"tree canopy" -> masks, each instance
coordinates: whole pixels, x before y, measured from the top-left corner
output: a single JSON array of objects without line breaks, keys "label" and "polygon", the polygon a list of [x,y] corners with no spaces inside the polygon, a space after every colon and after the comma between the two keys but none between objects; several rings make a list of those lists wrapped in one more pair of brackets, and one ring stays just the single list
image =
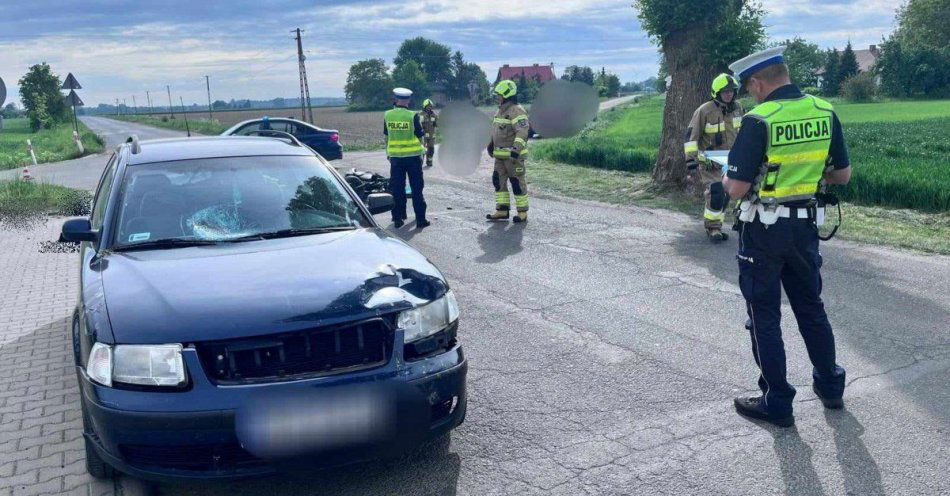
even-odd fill
[{"label": "tree canopy", "polygon": [[790,77],[793,82],[803,87],[810,86],[817,86],[817,71],[823,67],[826,61],[826,56],[817,44],[810,43],[798,36],[781,42],[773,44],[773,46],[784,45],[786,48],[784,53],[786,63],[789,68]]},{"label": "tree canopy", "polygon": [[69,114],[64,98],[60,90],[61,83],[59,77],[53,74],[49,65],[45,62],[31,66],[26,74],[18,81],[21,100],[25,110],[30,119],[31,129],[35,131],[41,128],[50,128],[67,119]]},{"label": "tree canopy", "polygon": [[384,108],[390,104],[390,93],[393,87],[391,78],[388,72],[388,68],[384,60],[379,58],[360,61],[350,67],[345,88],[345,94],[351,108],[357,110],[364,110]]},{"label": "tree canopy", "polygon": [[686,177],[685,158],[682,143],[682,134],[694,110],[708,98],[708,89],[715,75],[728,69],[728,64],[764,46],[765,29],[762,23],[764,12],[759,3],[743,0],[695,0],[688,2],[677,0],[635,0],[633,5],[643,28],[662,51],[666,69],[672,82],[667,95],[660,148],[653,176],[654,182],[662,186],[684,186]]},{"label": "tree canopy", "polygon": [[422,37],[417,37],[403,41],[394,60],[394,66],[399,67],[409,61],[415,61],[426,76],[427,81],[446,86],[450,85],[452,73],[451,67],[451,52],[448,46],[439,43]]},{"label": "tree canopy", "polygon": [[905,97],[944,97],[950,95],[950,29],[946,29],[950,22],[950,4],[945,0],[910,0],[897,11],[897,29],[881,46],[880,55],[876,63],[876,69],[881,78],[882,90],[892,96]]}]

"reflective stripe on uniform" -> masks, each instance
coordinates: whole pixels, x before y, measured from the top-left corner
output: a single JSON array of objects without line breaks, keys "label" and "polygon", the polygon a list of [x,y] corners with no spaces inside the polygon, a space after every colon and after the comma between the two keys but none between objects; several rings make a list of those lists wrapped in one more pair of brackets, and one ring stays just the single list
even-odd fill
[{"label": "reflective stripe on uniform", "polygon": [[720,211],[716,211],[706,208],[704,211],[704,219],[712,221],[723,221],[725,216],[724,212]]},{"label": "reflective stripe on uniform", "polygon": [[515,195],[516,204],[516,208],[519,212],[523,212],[528,210],[529,206],[529,200],[528,195],[524,194],[525,195]]},{"label": "reflective stripe on uniform", "polygon": [[820,150],[816,151],[805,152],[786,154],[780,154],[774,153],[769,156],[769,161],[774,163],[785,164],[804,162],[813,162],[817,161],[823,163],[826,159],[828,155],[828,150]]},{"label": "reflective stripe on uniform", "polygon": [[499,192],[496,192],[495,200],[498,207],[503,206],[507,208],[510,204],[510,194],[507,190]]},{"label": "reflective stripe on uniform", "polygon": [[499,159],[506,159],[511,157],[511,151],[509,150],[495,149],[493,153],[493,157]]},{"label": "reflective stripe on uniform", "polygon": [[516,144],[519,143],[523,146],[527,145],[526,144],[526,142],[523,138],[517,137],[516,137],[514,141]]},{"label": "reflective stripe on uniform", "polygon": [[511,123],[515,123],[519,122],[523,120],[527,120],[528,116],[526,114],[522,114],[514,117],[510,120]]},{"label": "reflective stripe on uniform", "polygon": [[493,118],[493,123],[498,124],[510,124],[513,122],[512,120],[498,117]]},{"label": "reflective stripe on uniform", "polygon": [[717,124],[706,124],[704,130],[706,134],[713,134],[724,131],[724,123],[721,122]]},{"label": "reflective stripe on uniform", "polygon": [[684,144],[684,149],[685,153],[690,154],[688,153],[698,152],[698,145],[697,141],[690,141],[685,143]]}]

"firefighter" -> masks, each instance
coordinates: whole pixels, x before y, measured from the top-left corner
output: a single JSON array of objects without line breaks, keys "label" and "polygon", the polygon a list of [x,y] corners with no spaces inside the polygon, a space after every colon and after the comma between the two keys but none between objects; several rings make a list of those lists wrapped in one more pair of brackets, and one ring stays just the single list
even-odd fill
[{"label": "firefighter", "polygon": [[729,167],[722,184],[731,197],[741,198],[737,220],[740,239],[737,256],[740,288],[746,302],[753,356],[760,369],[758,384],[762,392],[760,396],[735,398],[734,405],[739,414],[784,427],[794,425],[793,402],[796,390],[787,380],[785,351],[781,329],[782,288],[787,297],[812,364],[813,390],[826,409],[841,409],[845,383],[845,370],[837,364],[833,332],[821,298],[822,280],[820,270],[822,263],[817,225],[823,221],[824,213],[816,198],[820,184],[847,184],[851,176],[850,162],[840,122],[831,104],[819,98],[803,93],[791,82],[781,46],[753,54],[729,65],[742,84],[759,103],[743,119],[743,124],[728,159]]},{"label": "firefighter", "polygon": [[424,145],[426,149],[425,158],[426,156],[426,167],[432,167],[435,150],[435,145],[436,139],[435,135],[437,126],[437,116],[434,110],[433,102],[429,99],[425,99],[422,106],[423,108],[420,115],[421,119],[421,123],[424,131]]},{"label": "firefighter", "polygon": [[712,82],[711,91],[712,99],[696,109],[687,129],[684,149],[687,159],[687,168],[691,176],[703,188],[705,200],[704,217],[704,225],[710,240],[715,243],[726,240],[729,236],[721,230],[725,212],[730,200],[723,189],[721,167],[706,159],[702,152],[710,150],[730,150],[740,129],[743,112],[736,100],[738,85],[732,76],[724,73],[717,76]]},{"label": "firefighter", "polygon": [[384,133],[387,137],[387,156],[390,162],[390,189],[394,198],[394,207],[391,211],[395,229],[402,227],[406,218],[406,181],[407,175],[412,193],[412,200],[417,229],[427,227],[430,223],[426,218],[426,203],[423,196],[424,181],[422,171],[422,157],[424,150],[420,139],[423,135],[419,114],[408,109],[412,93],[410,89],[396,87],[393,91],[395,107],[384,114]]},{"label": "firefighter", "polygon": [[508,186],[509,181],[515,200],[517,214],[512,220],[517,223],[526,222],[528,213],[528,196],[525,166],[526,147],[530,127],[527,112],[517,102],[517,85],[512,80],[502,80],[493,88],[499,108],[493,119],[490,142],[487,151],[496,160],[492,180],[496,194],[496,212],[485,217],[489,220],[508,220],[510,209],[510,196]]}]

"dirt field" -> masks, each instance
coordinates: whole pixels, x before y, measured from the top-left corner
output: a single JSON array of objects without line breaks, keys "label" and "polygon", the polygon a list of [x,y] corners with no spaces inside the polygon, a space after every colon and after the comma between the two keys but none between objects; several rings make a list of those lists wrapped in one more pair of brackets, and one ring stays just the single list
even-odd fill
[{"label": "dirt field", "polygon": [[[346,145],[353,145],[361,147],[373,147],[383,145],[382,122],[383,112],[347,112],[345,107],[314,107],[313,112],[315,125],[322,128],[339,130],[341,134],[341,141]],[[300,118],[300,108],[283,108],[281,109],[252,109],[236,111],[220,111],[214,112],[215,120],[228,127],[239,122],[264,116]],[[207,112],[188,112],[189,119],[207,119]],[[153,116],[158,118],[168,114],[162,113],[157,113]],[[180,113],[174,114],[180,118]]]}]

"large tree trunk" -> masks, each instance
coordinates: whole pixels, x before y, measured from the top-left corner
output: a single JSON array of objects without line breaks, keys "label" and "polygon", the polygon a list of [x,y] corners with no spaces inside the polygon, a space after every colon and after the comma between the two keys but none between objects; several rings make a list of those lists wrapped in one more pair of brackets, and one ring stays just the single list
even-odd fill
[{"label": "large tree trunk", "polygon": [[706,56],[702,46],[704,39],[702,29],[694,28],[670,34],[662,48],[668,71],[671,77],[671,84],[667,89],[661,141],[657,160],[653,174],[653,183],[662,188],[681,188],[685,186],[686,176],[684,146],[686,128],[696,108],[710,98],[710,86],[716,70]]}]

